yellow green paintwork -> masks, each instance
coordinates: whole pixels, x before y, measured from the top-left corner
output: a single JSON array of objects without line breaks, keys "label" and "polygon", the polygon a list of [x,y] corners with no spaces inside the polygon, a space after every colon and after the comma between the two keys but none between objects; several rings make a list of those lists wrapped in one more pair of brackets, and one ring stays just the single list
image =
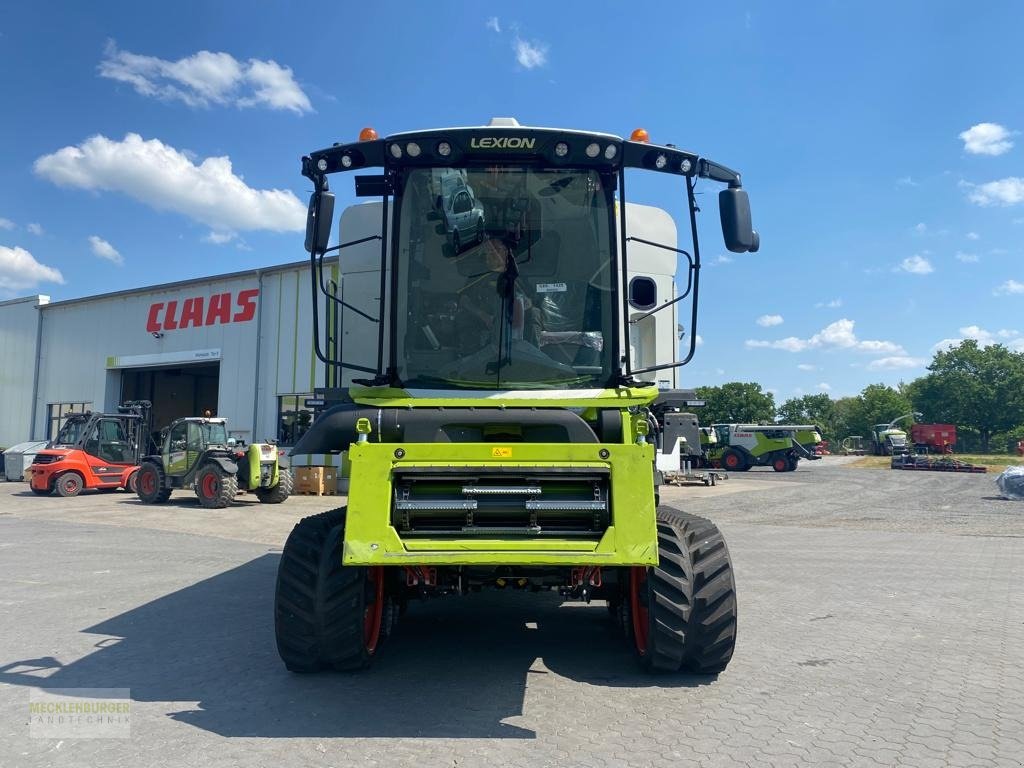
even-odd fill
[{"label": "yellow green paintwork", "polygon": [[[620,444],[548,444],[512,443],[507,445],[472,443],[378,443],[370,441],[351,445],[348,454],[351,470],[343,559],[346,565],[533,565],[600,566],[653,565],[658,562],[654,493],[652,474],[653,446],[635,441],[637,417],[624,412],[624,442]],[[462,539],[401,538],[391,523],[392,472],[403,467],[428,467],[442,471],[447,467],[495,467],[500,464],[535,471],[560,467],[603,468],[610,470],[610,496],[612,523],[599,540],[544,538],[467,537]],[[400,459],[394,454],[399,447],[405,453]],[[601,449],[608,450],[607,458],[601,458]]]},{"label": "yellow green paintwork", "polygon": [[543,399],[537,391],[495,392],[489,396],[471,397],[430,397],[417,395],[401,388],[352,386],[348,394],[356,403],[381,407],[481,407],[588,408],[624,408],[650,405],[660,393],[655,386],[606,388],[595,394],[582,394],[570,389],[558,391],[555,397],[545,390]]},{"label": "yellow green paintwork", "polygon": [[[247,490],[252,490],[259,487],[261,475],[261,444],[250,444],[247,449],[246,456],[246,460],[248,464],[248,481]],[[278,484],[279,478],[279,462],[277,461],[276,446],[274,449],[274,460],[270,484],[266,487],[273,488]]]}]

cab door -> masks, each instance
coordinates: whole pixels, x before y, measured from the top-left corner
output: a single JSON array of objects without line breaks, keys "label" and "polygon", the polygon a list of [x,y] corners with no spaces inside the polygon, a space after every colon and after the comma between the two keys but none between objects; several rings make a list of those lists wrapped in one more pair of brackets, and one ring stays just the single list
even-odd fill
[{"label": "cab door", "polygon": [[168,474],[174,476],[184,475],[188,468],[187,451],[188,423],[178,423],[172,427],[165,444],[165,464]]},{"label": "cab door", "polygon": [[188,422],[186,449],[186,471],[191,471],[194,467],[200,455],[206,446],[203,437],[202,425],[197,422]]}]

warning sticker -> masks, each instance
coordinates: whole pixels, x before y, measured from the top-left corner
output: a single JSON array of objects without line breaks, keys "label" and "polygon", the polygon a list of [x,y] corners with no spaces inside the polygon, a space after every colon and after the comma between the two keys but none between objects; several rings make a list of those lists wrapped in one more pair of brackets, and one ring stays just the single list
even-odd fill
[{"label": "warning sticker", "polygon": [[512,458],[512,448],[508,447],[492,447],[492,457],[497,458]]},{"label": "warning sticker", "polygon": [[560,283],[538,283],[536,287],[537,293],[564,292],[568,291],[566,283],[562,282]]}]

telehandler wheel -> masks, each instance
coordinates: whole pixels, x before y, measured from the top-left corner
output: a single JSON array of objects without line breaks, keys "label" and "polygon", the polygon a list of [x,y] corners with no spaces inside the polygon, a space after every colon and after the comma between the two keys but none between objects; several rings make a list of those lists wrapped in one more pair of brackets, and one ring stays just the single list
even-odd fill
[{"label": "telehandler wheel", "polygon": [[236,476],[228,473],[219,465],[213,462],[208,462],[197,471],[194,484],[195,492],[202,506],[208,508],[224,508],[228,506],[234,501],[238,491],[238,481]]},{"label": "telehandler wheel", "polygon": [[136,493],[142,502],[148,504],[156,504],[165,503],[171,495],[171,489],[165,487],[164,473],[162,467],[151,461],[144,461],[135,475]]},{"label": "telehandler wheel", "polygon": [[58,494],[63,497],[74,497],[78,495],[82,489],[84,484],[83,477],[76,472],[70,471],[59,476],[55,482],[55,488]]},{"label": "telehandler wheel", "polygon": [[287,668],[294,672],[311,672],[326,668],[353,670],[367,667],[378,652],[394,618],[394,610],[385,593],[385,568],[378,566],[344,566],[342,560],[346,508],[341,508],[302,519],[292,530],[282,552],[276,584],[275,603],[275,629],[278,651]]},{"label": "telehandler wheel", "polygon": [[657,514],[659,566],[630,568],[626,594],[629,611],[629,629],[638,658],[648,671],[658,673],[684,671],[699,674],[715,674],[724,670],[732,657],[736,638],[737,612],[734,581],[727,547],[717,527],[706,519],[671,509],[660,509]]},{"label": "telehandler wheel", "polygon": [[737,451],[731,448],[725,450],[721,459],[722,467],[727,470],[734,471],[745,471],[747,467],[744,457]]},{"label": "telehandler wheel", "polygon": [[291,495],[293,488],[293,478],[289,469],[279,468],[278,473],[278,484],[273,487],[268,489],[256,489],[255,493],[258,499],[262,503],[276,504],[284,502]]}]

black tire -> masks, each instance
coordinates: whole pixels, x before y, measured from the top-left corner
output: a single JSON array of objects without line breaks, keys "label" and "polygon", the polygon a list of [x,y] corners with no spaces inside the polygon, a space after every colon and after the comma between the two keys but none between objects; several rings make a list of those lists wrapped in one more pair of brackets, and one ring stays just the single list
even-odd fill
[{"label": "black tire", "polygon": [[278,483],[274,487],[267,489],[256,489],[255,493],[258,499],[262,503],[275,504],[281,503],[287,499],[291,494],[293,489],[293,478],[289,469],[279,467],[278,474]]},{"label": "black tire", "polygon": [[482,219],[478,221],[476,231],[476,242],[481,245],[485,239],[485,230],[483,221]]},{"label": "black tire", "polygon": [[781,454],[774,457],[773,458],[771,463],[772,467],[775,472],[786,472],[792,470],[790,459],[786,455]]},{"label": "black tire", "polygon": [[206,462],[195,474],[194,489],[201,505],[206,508],[224,508],[233,503],[238,492],[238,483],[237,476],[226,472],[220,465],[214,462]]},{"label": "black tire", "polygon": [[84,486],[84,481],[81,475],[76,472],[71,471],[61,474],[54,483],[55,489],[60,496],[65,497],[75,497],[80,493]]},{"label": "black tire", "polygon": [[124,487],[124,490],[130,493],[136,493],[137,489],[138,470],[130,474],[126,483]]},{"label": "black tire", "polygon": [[461,251],[461,241],[459,233],[457,227],[453,230],[452,239],[452,244],[454,252],[457,256]]},{"label": "black tire", "polygon": [[164,471],[160,465],[152,461],[143,461],[135,475],[136,493],[139,499],[146,504],[161,504],[166,502],[171,494],[171,489],[166,487]]},{"label": "black tire", "polygon": [[743,454],[736,450],[729,448],[723,452],[721,460],[722,468],[728,471],[744,471],[748,468],[747,463]]},{"label": "black tire", "polygon": [[797,469],[799,462],[799,458],[794,456],[795,457],[790,457],[789,463],[789,467],[788,471],[794,471]]},{"label": "black tire", "polygon": [[655,673],[688,672],[698,674],[717,674],[726,668],[734,652],[737,627],[737,608],[734,582],[728,550],[721,534],[715,525],[706,519],[671,509],[659,509],[657,515],[659,550],[659,565],[654,567],[636,567],[628,569],[627,604],[629,608],[629,628],[634,648],[641,663],[649,671]]},{"label": "black tire", "polygon": [[314,672],[322,669],[353,670],[367,667],[378,653],[396,615],[393,603],[387,599],[384,587],[384,567],[343,566],[342,557],[346,508],[341,508],[302,519],[292,530],[282,552],[275,589],[275,632],[278,651],[288,670],[295,672]]}]

